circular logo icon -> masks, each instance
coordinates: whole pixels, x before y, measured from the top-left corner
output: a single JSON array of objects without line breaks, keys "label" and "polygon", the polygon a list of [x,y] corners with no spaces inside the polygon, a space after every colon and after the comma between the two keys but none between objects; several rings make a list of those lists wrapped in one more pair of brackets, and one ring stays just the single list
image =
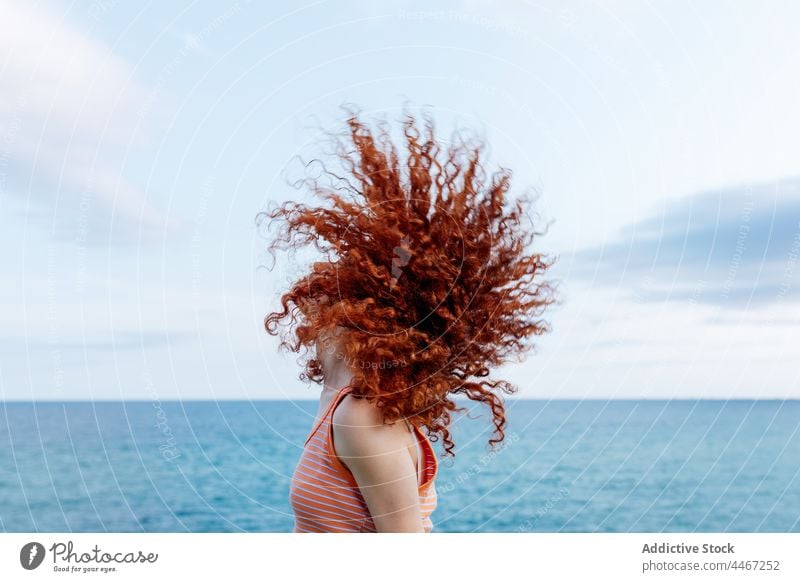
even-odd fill
[{"label": "circular logo icon", "polygon": [[23,568],[27,570],[32,570],[38,567],[43,562],[45,555],[45,549],[43,545],[37,542],[29,542],[23,546],[20,552],[20,562]]}]

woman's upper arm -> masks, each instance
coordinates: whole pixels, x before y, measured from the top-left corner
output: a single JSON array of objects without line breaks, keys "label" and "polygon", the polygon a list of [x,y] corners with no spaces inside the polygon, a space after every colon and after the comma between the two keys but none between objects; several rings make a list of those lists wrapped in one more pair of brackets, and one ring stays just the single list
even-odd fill
[{"label": "woman's upper arm", "polygon": [[416,471],[411,457],[406,446],[407,432],[403,424],[384,425],[379,422],[375,413],[366,402],[347,399],[334,412],[334,447],[339,458],[352,472],[367,505],[378,532],[423,532]]}]

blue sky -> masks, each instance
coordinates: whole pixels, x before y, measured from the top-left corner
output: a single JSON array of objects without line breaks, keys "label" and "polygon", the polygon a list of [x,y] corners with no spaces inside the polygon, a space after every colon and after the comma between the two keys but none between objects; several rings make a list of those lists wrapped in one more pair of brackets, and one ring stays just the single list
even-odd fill
[{"label": "blue sky", "polygon": [[5,0],[0,21],[0,240],[2,248],[0,399],[233,398],[307,398],[319,389],[300,384],[294,355],[279,354],[260,322],[298,267],[283,261],[271,272],[258,268],[268,260],[253,217],[271,202],[304,196],[289,183],[302,175],[298,158],[319,155],[321,130],[341,129],[343,102],[359,104],[368,118],[398,119],[404,100],[433,112],[443,138],[456,126],[472,128],[487,138],[491,163],[512,168],[516,191],[538,189],[541,220],[553,222],[538,248],[561,257],[552,275],[561,281],[562,304],[548,315],[554,330],[527,361],[501,371],[526,397],[565,398],[607,397],[799,398],[800,254],[800,41],[794,30],[800,11],[795,3],[577,2],[415,2],[212,3],[26,2]]}]

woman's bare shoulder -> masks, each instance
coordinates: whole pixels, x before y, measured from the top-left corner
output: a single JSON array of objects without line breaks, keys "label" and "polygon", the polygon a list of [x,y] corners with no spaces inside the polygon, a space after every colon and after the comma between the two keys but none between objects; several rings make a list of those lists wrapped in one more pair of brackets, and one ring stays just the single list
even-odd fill
[{"label": "woman's bare shoulder", "polygon": [[382,411],[376,406],[375,402],[364,398],[355,398],[349,395],[336,406],[332,419],[335,428],[336,444],[349,450],[354,453],[376,453],[386,449],[394,449],[406,440],[408,431],[403,422],[396,422],[389,424],[384,424]]},{"label": "woman's bare shoulder", "polygon": [[365,428],[382,424],[382,414],[375,402],[367,399],[354,397],[352,394],[349,394],[343,398],[336,408],[333,415],[334,423],[338,425],[345,425]]}]

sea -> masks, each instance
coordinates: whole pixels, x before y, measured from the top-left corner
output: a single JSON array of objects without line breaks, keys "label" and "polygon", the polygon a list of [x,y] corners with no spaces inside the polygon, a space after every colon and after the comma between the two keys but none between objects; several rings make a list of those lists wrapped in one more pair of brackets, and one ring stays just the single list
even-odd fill
[{"label": "sea", "polygon": [[[435,532],[800,532],[800,400],[521,400],[509,400],[505,444],[490,449],[490,413],[471,401],[452,423],[456,457],[444,457],[441,442],[433,443],[439,454],[438,506],[432,517]],[[317,401],[265,401],[0,402],[0,532],[290,532],[294,523],[288,499],[290,478],[317,410]]]}]

